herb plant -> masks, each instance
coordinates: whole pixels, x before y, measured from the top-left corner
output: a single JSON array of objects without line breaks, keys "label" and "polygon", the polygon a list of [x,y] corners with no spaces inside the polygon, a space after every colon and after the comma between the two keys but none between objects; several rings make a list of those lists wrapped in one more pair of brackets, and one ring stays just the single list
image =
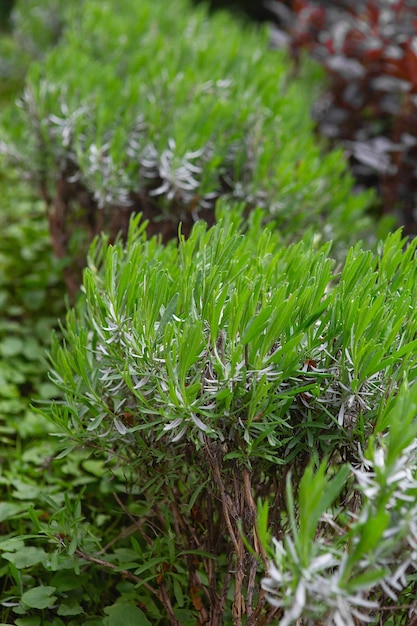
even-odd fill
[{"label": "herb plant", "polygon": [[[82,13],[71,3],[49,0],[36,13],[31,0],[17,0],[10,34],[1,37],[2,107],[2,148],[9,162],[0,161],[0,461],[0,622],[24,626],[83,626],[232,624],[246,626],[272,623],[410,625],[415,621],[416,513],[416,388],[415,244],[394,233],[372,254],[355,245],[343,260],[350,242],[366,231],[370,195],[354,195],[341,151],[324,155],[312,136],[305,91],[318,92],[318,69],[313,64],[292,83],[286,55],[268,50],[269,33],[241,29],[225,14],[209,20],[202,8],[190,13],[184,1],[171,4],[84,1]],[[49,382],[43,356],[57,318],[63,314],[62,270],[74,293],[88,240],[105,227],[109,234],[93,240],[80,300],[52,342]],[[20,86],[30,54],[40,60],[46,49],[59,45],[31,69],[21,109],[4,104]],[[179,245],[148,236],[159,231],[166,241],[179,232]],[[58,262],[48,242],[47,217]],[[149,221],[130,217],[138,208]]]},{"label": "herb plant", "polygon": [[[133,219],[125,247],[120,240],[109,246],[105,237],[93,245],[84,279],[85,298],[67,317],[63,341],[55,340],[52,351],[52,377],[65,399],[44,412],[61,434],[63,456],[82,450],[86,459],[99,464],[125,524],[113,542],[104,546],[83,527],[83,497],[73,522],[59,533],[60,551],[71,555],[84,569],[86,562],[129,584],[131,602],[136,602],[152,624],[163,618],[172,624],[194,623],[231,624],[292,623],[300,617],[314,621],[319,612],[325,623],[376,622],[387,604],[397,617],[404,614],[402,599],[413,592],[415,502],[415,387],[407,388],[416,379],[415,242],[405,248],[400,232],[390,235],[376,255],[353,247],[342,267],[335,267],[327,245],[316,251],[303,242],[284,248],[273,231],[260,231],[258,211],[246,235],[240,235],[237,216],[229,207],[221,223],[209,230],[201,221],[193,229],[189,239],[163,246],[154,238],[147,240],[145,223]],[[43,534],[57,537],[56,516],[52,525],[40,523]],[[271,551],[271,535],[276,538],[276,552]],[[95,516],[100,516],[100,501],[96,501]]]},{"label": "herb plant", "polygon": [[246,213],[255,207],[265,208],[265,221],[273,221],[289,239],[306,234],[306,230],[320,242],[332,239],[344,253],[350,243],[362,236],[371,236],[365,214],[372,201],[370,194],[354,194],[342,151],[325,154],[313,133],[309,102],[320,86],[318,68],[311,64],[298,80],[291,80],[288,55],[270,49],[268,31],[244,27],[225,13],[207,17],[205,7],[191,9],[185,0],[137,3],[89,0],[83,11],[73,11],[59,43],[42,62],[31,67],[20,111],[13,107],[3,119],[9,138],[1,149],[32,178],[36,192],[47,205],[53,244],[58,258],[73,258],[72,274],[67,272],[67,285],[73,294],[79,285],[78,269],[84,264],[87,243],[104,228],[112,240],[127,229],[130,214],[140,212],[147,218],[149,234],[160,232],[165,240],[175,236],[180,221],[185,235],[198,218],[214,223],[216,202],[222,197],[242,205]]}]

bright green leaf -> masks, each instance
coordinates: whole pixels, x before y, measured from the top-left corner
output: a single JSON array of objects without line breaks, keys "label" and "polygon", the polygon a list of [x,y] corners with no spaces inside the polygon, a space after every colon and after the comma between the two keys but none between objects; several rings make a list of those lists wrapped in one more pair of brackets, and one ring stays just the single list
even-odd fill
[{"label": "bright green leaf", "polygon": [[134,605],[132,604],[118,603],[108,607],[103,610],[109,617],[105,618],[103,621],[104,626],[151,626],[151,622],[147,618],[144,612]]},{"label": "bright green leaf", "polygon": [[23,594],[21,600],[23,604],[29,608],[40,609],[45,609],[53,605],[56,601],[57,597],[53,595],[56,589],[55,587],[45,586],[39,586],[29,590]]},{"label": "bright green leaf", "polygon": [[26,546],[13,552],[7,553],[7,552],[2,554],[2,557],[15,565],[17,569],[21,569],[32,566],[39,563],[43,563],[47,560],[48,556],[46,552],[41,548],[34,547],[30,546]]}]

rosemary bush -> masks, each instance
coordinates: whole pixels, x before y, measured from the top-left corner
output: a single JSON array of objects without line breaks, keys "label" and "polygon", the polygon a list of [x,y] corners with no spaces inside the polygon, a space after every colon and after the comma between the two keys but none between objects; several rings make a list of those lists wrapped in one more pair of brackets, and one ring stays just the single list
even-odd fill
[{"label": "rosemary bush", "polygon": [[[403,606],[414,591],[416,491],[415,466],[417,387],[407,388],[417,376],[415,241],[406,248],[399,232],[389,236],[376,254],[352,247],[342,267],[334,265],[328,243],[318,250],[303,242],[283,248],[274,230],[260,230],[261,212],[252,213],[252,225],[242,236],[235,212],[225,206],[222,221],[210,229],[201,221],[195,225],[189,238],[164,245],[146,235],[146,223],[133,219],[125,246],[120,240],[111,246],[104,237],[93,244],[83,282],[84,299],[67,317],[63,341],[55,340],[52,351],[52,380],[64,393],[64,402],[54,404],[45,413],[61,434],[63,456],[80,449],[86,457],[98,462],[112,489],[126,529],[104,547],[95,531],[96,552],[91,553],[91,534],[82,528],[83,499],[75,520],[59,532],[59,548],[81,562],[122,569],[129,582],[130,602],[136,602],[150,623],[266,624],[281,619],[281,624],[293,624],[300,616],[305,624],[379,623],[379,606]],[[57,541],[57,517],[50,525],[43,523],[41,531]],[[395,613],[398,625],[408,612],[403,608]]]},{"label": "rosemary bush", "polygon": [[[270,50],[268,30],[245,26],[223,13],[207,18],[205,6],[192,9],[185,0],[132,3],[128,0],[87,0],[82,11],[68,11],[67,24],[60,42],[42,62],[32,65],[20,109],[12,108],[4,118],[6,141],[1,148],[31,176],[38,192],[46,202],[56,254],[84,261],[85,242],[104,229],[114,238],[119,231],[126,232],[131,212],[141,212],[149,221],[149,233],[162,232],[165,240],[175,235],[180,221],[185,234],[199,217],[213,224],[215,203],[220,196],[244,204],[245,211],[264,206],[267,219],[274,221],[290,239],[309,231],[320,242],[332,239],[343,249],[363,235],[369,222],[364,215],[372,200],[370,194],[354,194],[342,151],[325,154],[314,133],[309,113],[310,100],[321,84],[319,69],[311,63],[297,80],[291,77],[290,61],[284,52]],[[77,280],[68,276],[69,287],[76,290]]]}]

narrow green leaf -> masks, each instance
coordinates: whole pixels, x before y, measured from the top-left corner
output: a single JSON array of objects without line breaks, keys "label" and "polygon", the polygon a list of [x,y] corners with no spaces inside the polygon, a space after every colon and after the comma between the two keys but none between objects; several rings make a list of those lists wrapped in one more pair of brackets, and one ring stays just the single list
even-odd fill
[{"label": "narrow green leaf", "polygon": [[260,337],[262,333],[268,324],[272,313],[272,310],[270,306],[267,306],[260,311],[249,323],[246,328],[242,336],[241,341],[243,345],[247,344],[251,341],[256,337]]},{"label": "narrow green leaf", "polygon": [[179,294],[177,291],[174,295],[169,302],[166,307],[159,323],[155,337],[155,343],[158,343],[164,335],[165,328],[168,323],[172,318],[176,312],[179,298]]}]

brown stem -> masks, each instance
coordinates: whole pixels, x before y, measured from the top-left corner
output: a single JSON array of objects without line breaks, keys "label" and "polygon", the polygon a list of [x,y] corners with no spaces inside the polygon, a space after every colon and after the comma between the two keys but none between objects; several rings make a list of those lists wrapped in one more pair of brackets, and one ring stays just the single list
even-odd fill
[{"label": "brown stem", "polygon": [[250,557],[250,562],[248,579],[247,590],[247,600],[246,598],[247,615],[248,619],[247,624],[251,623],[251,618],[253,614],[253,602],[256,580],[256,576],[258,565],[257,561],[254,557]]},{"label": "brown stem", "polygon": [[173,490],[169,489],[169,499],[172,507],[177,536],[181,536],[183,534],[188,537],[191,536],[194,545],[188,545],[191,548],[201,549],[201,544],[194,526],[190,523],[188,518],[181,513],[177,503],[181,501],[181,499],[177,489]]},{"label": "brown stem", "polygon": [[125,514],[126,514],[136,529],[140,531],[141,534],[148,544],[148,545],[152,545],[152,540],[144,533],[143,528],[143,523],[134,518],[121,500],[117,493],[114,493],[113,495],[116,501]]},{"label": "brown stem", "polygon": [[223,614],[225,604],[228,594],[230,586],[233,558],[233,553],[229,554],[227,571],[224,580],[223,587],[220,598],[220,606]]},{"label": "brown stem", "polygon": [[[207,609],[203,604],[201,597],[201,593],[205,593],[207,597],[207,589],[203,585],[199,575],[192,563],[192,557],[188,556],[189,568],[189,589],[191,600],[195,610],[199,612],[199,624],[203,624],[210,623],[210,626],[217,626],[217,622],[212,622]],[[212,611],[212,607],[210,604],[210,615]],[[219,618],[221,619],[221,614],[219,614]],[[215,613],[216,617],[219,613]]]},{"label": "brown stem", "polygon": [[120,533],[105,545],[98,553],[102,555],[107,553],[110,548],[121,540],[127,538],[137,530],[136,524],[133,524],[128,527],[123,529]]},{"label": "brown stem", "polygon": [[159,598],[160,596],[159,592],[147,583],[142,581],[142,579],[127,570],[120,570],[118,566],[101,559],[92,556],[76,548],[75,554],[80,558],[86,561],[114,571],[117,570],[117,573],[121,574],[122,576],[140,584],[153,594]]},{"label": "brown stem", "polygon": [[218,461],[215,457],[209,443],[207,441],[207,455],[214,478],[220,493],[223,511],[227,528],[229,532],[236,554],[239,552],[239,543],[237,540],[230,517],[237,518],[237,512],[229,495],[227,494],[221,475]]},{"label": "brown stem", "polygon": [[236,466],[233,472],[234,500],[235,505],[240,515],[235,517],[237,529],[238,545],[238,551],[236,557],[235,586],[235,593],[234,602],[232,608],[232,613],[235,619],[235,625],[238,626],[242,623],[242,617],[247,613],[247,608],[243,591],[243,585],[245,576],[247,552],[244,543],[242,531],[244,529],[238,525],[238,521],[246,523],[245,499],[242,490],[242,475]]},{"label": "brown stem", "polygon": [[[223,515],[234,549],[236,559],[234,601],[233,602],[232,611],[234,626],[242,626],[242,617],[245,612],[245,603],[242,591],[244,575],[244,565],[245,551],[242,539],[239,534],[239,530],[236,522],[239,518],[238,512],[240,508],[238,505],[240,500],[239,493],[235,488],[235,503],[226,490],[221,474],[219,460],[213,452],[210,442],[207,439],[206,446],[207,456],[214,480],[219,490],[222,504]],[[235,520],[234,525],[231,520]]]},{"label": "brown stem", "polygon": [[160,589],[160,597],[161,601],[164,605],[167,611],[171,626],[180,626],[180,624],[175,616],[165,583],[162,583]]},{"label": "brown stem", "polygon": [[[227,586],[226,591],[223,587],[223,591],[220,595],[217,591],[217,580],[216,563],[215,559],[204,559],[205,563],[208,580],[208,590],[210,606],[210,626],[216,626],[221,624],[224,611],[224,605],[228,592],[230,584],[230,567],[228,567],[225,576],[224,582]],[[211,554],[218,554],[216,543],[221,532],[221,530],[214,525],[214,515],[212,498],[208,496],[206,505],[207,509],[207,540],[208,544],[206,548]]]},{"label": "brown stem", "polygon": [[[189,584],[189,588],[194,608],[200,612],[199,623],[204,624],[208,623],[209,617],[207,609],[201,601],[200,594],[204,594],[209,604],[211,612],[215,608],[215,615],[219,614],[219,619],[221,619],[221,613],[217,610],[218,602],[216,595],[216,586],[215,581],[212,589],[210,585],[214,581],[209,578],[209,590],[202,582],[198,570],[199,562],[195,555],[187,555]],[[176,536],[189,538],[186,548],[193,549],[202,549],[201,541],[199,539],[196,530],[187,517],[183,515],[177,503],[180,499],[177,489],[169,490],[169,498],[172,508],[175,526]],[[209,567],[213,560],[209,558],[202,558],[204,568],[208,573]],[[217,626],[217,622],[210,622],[210,626]],[[221,622],[218,622],[219,626]]]},{"label": "brown stem", "polygon": [[249,521],[253,528],[253,533],[254,547],[256,554],[260,554],[265,566],[267,566],[268,562],[267,556],[264,548],[262,544],[259,540],[256,523],[257,521],[257,508],[252,495],[251,478],[249,471],[246,468],[243,472],[244,492],[245,500],[249,513]]},{"label": "brown stem", "polygon": [[255,626],[258,624],[266,624],[270,621],[267,616],[263,615],[261,619],[260,618],[264,608],[266,601],[265,592],[261,589],[259,596],[257,606],[255,610],[247,621],[246,626]]}]

